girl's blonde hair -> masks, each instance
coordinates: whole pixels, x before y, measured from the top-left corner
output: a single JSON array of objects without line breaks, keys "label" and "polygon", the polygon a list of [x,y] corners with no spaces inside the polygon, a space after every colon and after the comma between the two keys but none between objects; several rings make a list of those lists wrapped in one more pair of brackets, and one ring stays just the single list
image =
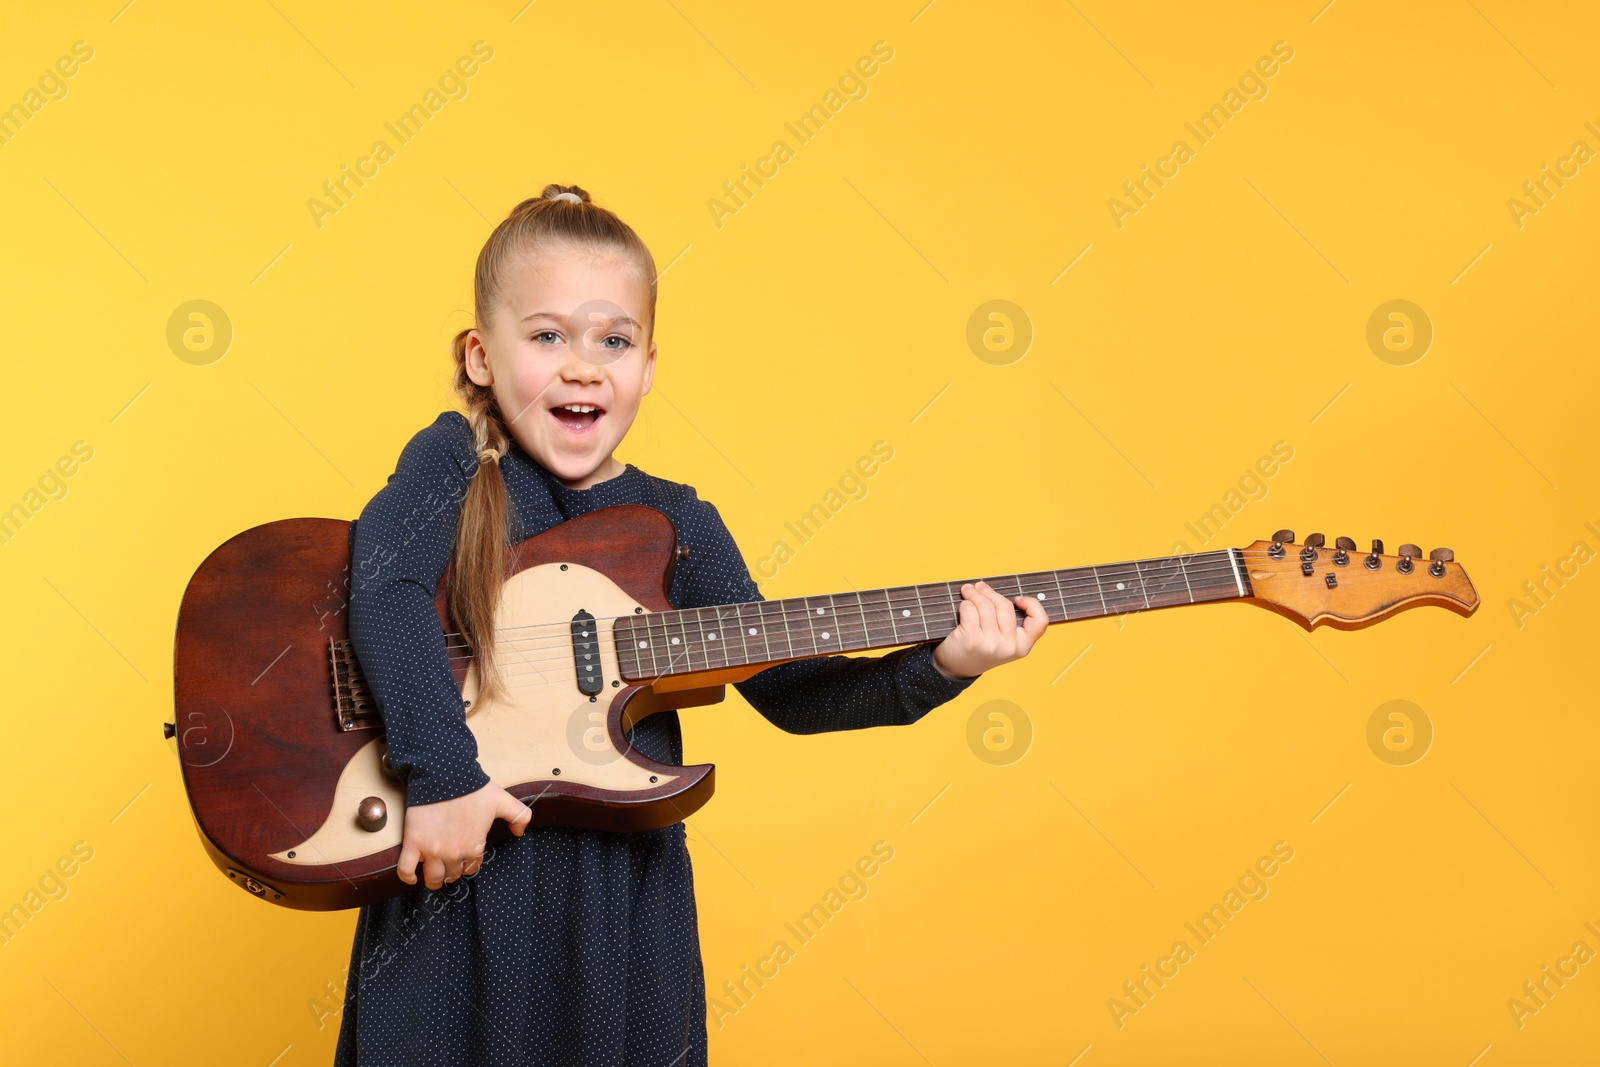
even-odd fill
[{"label": "girl's blonde hair", "polygon": [[[491,387],[475,384],[465,371],[468,328],[457,333],[452,342],[455,392],[463,399],[480,461],[463,498],[453,551],[449,601],[454,620],[477,662],[478,688],[475,708],[505,691],[495,660],[494,617],[505,579],[511,505],[498,460],[509,451],[512,439]],[[488,330],[503,292],[507,263],[555,247],[620,253],[648,283],[647,325],[654,326],[657,280],[653,257],[639,236],[613,212],[592,202],[588,193],[579,187],[549,184],[539,196],[519,202],[491,234],[476,260],[474,292],[474,316],[480,330]]]}]

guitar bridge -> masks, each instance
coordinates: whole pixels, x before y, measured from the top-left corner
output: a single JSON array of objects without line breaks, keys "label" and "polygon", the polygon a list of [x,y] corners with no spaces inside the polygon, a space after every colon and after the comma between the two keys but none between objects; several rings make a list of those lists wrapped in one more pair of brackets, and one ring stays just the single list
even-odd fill
[{"label": "guitar bridge", "polygon": [[349,641],[329,638],[329,648],[334,684],[335,707],[338,726],[343,731],[382,728],[382,720]]}]

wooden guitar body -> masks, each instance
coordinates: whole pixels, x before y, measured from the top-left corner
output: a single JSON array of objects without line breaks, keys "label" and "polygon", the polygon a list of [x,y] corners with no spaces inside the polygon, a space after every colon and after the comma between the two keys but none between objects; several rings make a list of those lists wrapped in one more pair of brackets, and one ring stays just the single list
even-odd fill
[{"label": "wooden guitar body", "polygon": [[[404,786],[383,766],[384,732],[374,709],[341,718],[332,649],[347,641],[351,522],[303,517],[270,523],[234,536],[210,555],[189,582],[179,613],[175,655],[175,738],[198,830],[212,859],[232,880],[275,904],[314,910],[353,907],[405,891],[395,872],[404,821]],[[556,526],[516,546],[495,626],[502,633],[533,633],[534,639],[506,642],[499,654],[506,697],[471,709],[466,722],[477,738],[480,764],[488,775],[530,805],[534,823],[630,832],[679,822],[710,799],[714,767],[662,765],[629,748],[626,730],[655,711],[721,701],[725,686],[678,675],[666,691],[622,680],[609,630],[617,617],[671,609],[666,594],[677,549],[672,521],[656,509],[631,505],[603,509]],[[603,688],[595,695],[581,693],[569,625],[580,611],[592,616]],[[475,702],[476,673],[447,610],[448,582],[441,581],[435,603],[462,696]],[[360,809],[380,800],[385,818],[375,830]],[[491,841],[510,835],[498,820]]]}]

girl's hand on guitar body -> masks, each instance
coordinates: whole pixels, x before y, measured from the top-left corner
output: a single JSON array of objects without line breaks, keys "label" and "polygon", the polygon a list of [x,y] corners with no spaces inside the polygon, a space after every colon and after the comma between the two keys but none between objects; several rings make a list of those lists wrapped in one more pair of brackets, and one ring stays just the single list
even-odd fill
[{"label": "girl's hand on guitar body", "polygon": [[[958,679],[972,678],[991,668],[1024,657],[1048,627],[1048,617],[1041,603],[1034,597],[1020,595],[1009,599],[983,581],[962,584],[962,600],[958,607],[958,626],[934,648],[933,659],[936,668],[947,678]],[[1015,624],[1014,607],[1024,610],[1026,618],[1021,625]]]},{"label": "girl's hand on guitar body", "polygon": [[503,818],[519,837],[531,821],[531,809],[492,781],[479,790],[450,800],[407,807],[405,811],[402,847],[397,866],[398,877],[409,885],[416,885],[418,863],[423,866],[423,879],[428,888],[438,890],[444,884],[475,873],[482,861],[489,829],[496,818]]}]

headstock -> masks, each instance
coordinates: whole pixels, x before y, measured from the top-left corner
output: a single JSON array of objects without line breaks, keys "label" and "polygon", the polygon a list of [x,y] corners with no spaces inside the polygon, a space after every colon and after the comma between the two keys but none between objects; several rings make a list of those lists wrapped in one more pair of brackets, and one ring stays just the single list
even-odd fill
[{"label": "headstock", "polygon": [[1348,626],[1370,622],[1410,605],[1435,603],[1470,616],[1480,601],[1469,579],[1448,548],[1436,548],[1423,560],[1420,547],[1402,544],[1395,555],[1384,555],[1382,541],[1373,540],[1371,553],[1358,552],[1354,539],[1339,536],[1330,547],[1321,533],[1309,534],[1303,543],[1296,543],[1293,531],[1281,530],[1269,541],[1258,541],[1241,550],[1254,598],[1314,626],[1323,621]]}]

